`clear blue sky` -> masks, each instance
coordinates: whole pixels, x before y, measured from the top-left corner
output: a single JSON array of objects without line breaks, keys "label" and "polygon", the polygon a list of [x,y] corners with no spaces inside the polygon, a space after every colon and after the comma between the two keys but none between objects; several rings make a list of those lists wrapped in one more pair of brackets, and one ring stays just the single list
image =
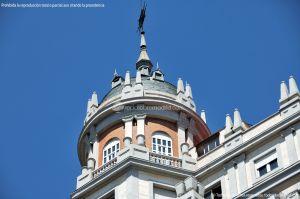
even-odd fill
[{"label": "clear blue sky", "polygon": [[[139,49],[139,36],[136,32],[140,1],[104,0],[106,8],[98,9],[9,9],[0,8],[0,112],[0,131],[1,135],[0,154],[0,199],[59,199],[68,198],[70,193],[75,190],[76,178],[80,173],[76,144],[85,117],[87,100],[95,89],[101,99],[108,91],[115,67],[122,76],[127,69],[134,71]],[[289,0],[256,0],[236,1],[195,0],[185,1],[166,0],[149,2],[145,25],[149,54],[154,64],[158,61],[168,81],[176,84],[178,76],[191,83],[198,110],[206,109],[208,126],[214,131],[224,126],[226,112],[232,114],[235,107],[239,107],[243,119],[252,125],[279,110],[279,85],[282,80],[288,80],[289,75],[294,74],[300,85],[300,2]],[[37,0],[21,2],[43,2]],[[100,2],[87,0],[83,2]]]}]

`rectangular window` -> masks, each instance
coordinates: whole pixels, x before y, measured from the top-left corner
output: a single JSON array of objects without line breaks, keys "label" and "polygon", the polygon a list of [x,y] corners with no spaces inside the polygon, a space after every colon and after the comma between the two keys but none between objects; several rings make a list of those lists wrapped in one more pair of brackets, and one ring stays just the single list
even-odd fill
[{"label": "rectangular window", "polygon": [[204,197],[204,199],[222,199],[222,192],[221,185],[218,183],[216,186],[211,189],[209,189],[209,190],[205,192]]},{"label": "rectangular window", "polygon": [[260,177],[277,168],[278,168],[278,164],[276,150],[273,150],[273,151],[267,154],[255,161],[255,165],[257,177]]},{"label": "rectangular window", "polygon": [[216,146],[219,146],[220,144],[219,139],[220,138],[216,139]]},{"label": "rectangular window", "polygon": [[157,145],[153,144],[153,151],[156,151],[156,146]]},{"label": "rectangular window", "polygon": [[205,145],[203,152],[204,150],[204,154],[206,154],[208,151],[208,145]]},{"label": "rectangular window", "polygon": [[212,199],[211,192],[207,192],[206,194],[205,192],[204,198],[207,199]]},{"label": "rectangular window", "polygon": [[276,158],[275,160],[271,161],[270,164],[270,170],[273,170],[277,168],[278,167],[278,163]]},{"label": "rectangular window", "polygon": [[265,165],[263,166],[259,168],[258,167],[259,176],[262,176],[266,174],[267,172],[267,165]]},{"label": "rectangular window", "polygon": [[215,147],[215,141],[214,141],[210,143],[209,144],[209,150],[213,150]]}]

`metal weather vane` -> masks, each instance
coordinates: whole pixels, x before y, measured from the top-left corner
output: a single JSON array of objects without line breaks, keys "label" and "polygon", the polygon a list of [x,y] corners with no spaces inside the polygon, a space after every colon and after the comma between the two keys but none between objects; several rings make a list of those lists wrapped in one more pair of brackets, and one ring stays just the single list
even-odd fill
[{"label": "metal weather vane", "polygon": [[140,33],[143,32],[144,28],[143,26],[144,24],[144,20],[146,16],[146,11],[147,5],[145,1],[141,9],[140,16],[138,22],[139,22],[138,29],[138,30]]}]

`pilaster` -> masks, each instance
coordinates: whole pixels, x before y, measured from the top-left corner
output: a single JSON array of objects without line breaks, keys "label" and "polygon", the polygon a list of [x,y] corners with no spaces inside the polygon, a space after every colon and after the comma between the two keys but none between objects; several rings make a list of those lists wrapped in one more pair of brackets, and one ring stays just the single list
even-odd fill
[{"label": "pilaster", "polygon": [[125,147],[127,147],[131,144],[132,138],[132,125],[133,117],[132,115],[128,115],[124,117],[123,118],[122,120],[125,124],[125,134],[124,141]]},{"label": "pilaster", "polygon": [[145,144],[145,121],[146,115],[144,114],[137,114],[139,115],[135,115],[135,119],[137,120],[137,135],[136,137],[138,145],[144,146]]},{"label": "pilaster", "polygon": [[230,189],[230,194],[232,198],[234,196],[237,195],[238,191],[237,186],[236,174],[235,169],[235,165],[232,164],[227,166],[228,167],[227,169],[228,181]]},{"label": "pilaster", "polygon": [[[189,121],[186,114],[182,112],[180,112],[179,117],[177,122],[177,126],[178,142],[178,149],[182,149],[182,144],[186,142],[187,139],[185,134],[186,130],[187,129],[189,125]],[[182,155],[182,151],[180,151],[180,155]]]},{"label": "pilaster", "polygon": [[286,147],[289,161],[289,164],[292,164],[298,160],[297,153],[296,149],[295,144],[294,138],[295,130],[294,128],[289,128],[284,132],[282,133],[282,137],[284,137]]}]

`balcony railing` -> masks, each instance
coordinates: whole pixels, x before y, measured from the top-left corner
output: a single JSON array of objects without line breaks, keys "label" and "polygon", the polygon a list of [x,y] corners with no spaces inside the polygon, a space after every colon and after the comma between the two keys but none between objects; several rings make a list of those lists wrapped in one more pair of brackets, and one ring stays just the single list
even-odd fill
[{"label": "balcony railing", "polygon": [[[169,156],[149,152],[149,161],[154,163],[178,168],[182,168],[182,160],[180,159]],[[111,169],[118,164],[117,157],[115,157],[115,158],[103,165],[97,169],[92,173],[93,179],[97,177]]]},{"label": "balcony railing", "polygon": [[182,160],[180,159],[169,156],[167,156],[155,153],[150,152],[149,155],[149,161],[152,162],[159,164],[165,165],[167,166],[171,166],[179,168],[183,167],[182,166]]},{"label": "balcony railing", "polygon": [[98,176],[114,167],[117,163],[117,157],[115,157],[115,158],[103,165],[97,169],[93,172],[93,178],[99,177]]}]

